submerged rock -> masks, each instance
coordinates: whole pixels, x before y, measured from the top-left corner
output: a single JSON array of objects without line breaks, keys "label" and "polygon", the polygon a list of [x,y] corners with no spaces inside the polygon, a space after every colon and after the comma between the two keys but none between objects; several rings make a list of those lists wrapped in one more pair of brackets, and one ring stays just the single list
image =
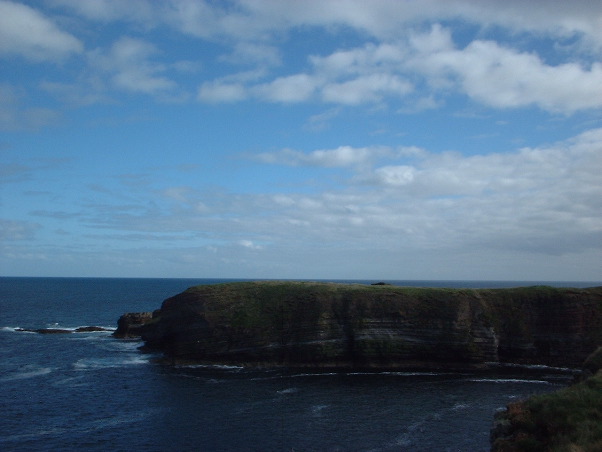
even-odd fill
[{"label": "submerged rock", "polygon": [[559,289],[548,287],[532,287],[508,289],[445,289],[396,287],[398,286],[264,281],[197,286],[166,300],[156,313],[132,313],[122,316],[115,335],[119,337],[141,336],[148,347],[161,350],[172,362],[190,361],[275,366],[396,368],[421,367],[459,368],[484,366],[488,363],[505,362],[562,366],[578,366],[602,341],[602,288],[578,289]]}]

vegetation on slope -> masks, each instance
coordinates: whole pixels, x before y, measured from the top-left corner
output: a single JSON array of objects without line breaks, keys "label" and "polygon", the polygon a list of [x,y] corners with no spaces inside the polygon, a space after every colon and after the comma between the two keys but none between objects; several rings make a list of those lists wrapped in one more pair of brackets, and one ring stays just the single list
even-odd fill
[{"label": "vegetation on slope", "polygon": [[525,401],[517,402],[509,405],[507,410],[497,418],[497,429],[492,438],[492,452],[545,452],[602,452],[602,369],[602,346],[586,360],[585,366],[588,372],[596,372],[592,376],[570,387],[548,394],[534,396]]}]

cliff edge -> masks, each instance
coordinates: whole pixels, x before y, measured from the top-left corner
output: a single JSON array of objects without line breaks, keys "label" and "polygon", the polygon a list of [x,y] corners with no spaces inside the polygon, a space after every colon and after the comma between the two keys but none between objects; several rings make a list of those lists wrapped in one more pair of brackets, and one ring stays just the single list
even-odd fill
[{"label": "cliff edge", "polygon": [[139,316],[126,315],[138,322],[134,328],[122,317],[115,335],[138,333],[149,347],[163,352],[168,361],[176,362],[233,363],[260,366],[295,366],[359,368],[458,367],[479,367],[488,363],[505,362],[576,367],[602,342],[602,287],[579,289],[541,286],[506,289],[446,289],[401,287],[395,286],[302,282],[262,281],[196,286],[164,301],[159,310]]}]

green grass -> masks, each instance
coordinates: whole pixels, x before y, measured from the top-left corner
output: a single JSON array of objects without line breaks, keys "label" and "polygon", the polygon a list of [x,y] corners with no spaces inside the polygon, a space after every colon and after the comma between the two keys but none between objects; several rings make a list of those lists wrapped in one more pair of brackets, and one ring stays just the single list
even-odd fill
[{"label": "green grass", "polygon": [[539,436],[545,438],[551,450],[556,451],[570,450],[571,445],[575,445],[587,450],[601,450],[602,442],[602,373],[581,383],[555,393],[535,397],[527,402],[527,407],[533,415]]},{"label": "green grass", "polygon": [[535,396],[525,401],[509,407],[508,417],[512,425],[513,431],[512,440],[502,439],[495,442],[493,450],[500,452],[512,451],[553,452],[598,452],[602,450],[602,370],[595,375],[567,388],[548,394]]}]

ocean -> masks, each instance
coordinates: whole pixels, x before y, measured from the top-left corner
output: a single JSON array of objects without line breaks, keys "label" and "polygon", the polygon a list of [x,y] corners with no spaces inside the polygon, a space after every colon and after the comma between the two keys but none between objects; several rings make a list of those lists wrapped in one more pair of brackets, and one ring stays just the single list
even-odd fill
[{"label": "ocean", "polygon": [[[114,328],[121,313],[155,310],[163,300],[193,285],[215,283],[226,280],[190,279],[16,278],[6,277],[0,280],[0,451],[11,451],[315,451],[488,451],[493,414],[511,401],[567,386],[574,375],[574,370],[539,367],[504,367],[490,373],[402,372],[320,372],[285,369],[249,369],[221,366],[170,367],[154,363],[153,356],[139,352],[140,341],[114,339],[109,331],[50,335],[15,331],[19,328],[74,328],[91,325]],[[538,282],[386,281],[393,284],[438,287],[508,287],[542,283]],[[545,283],[560,286],[586,287],[602,283],[565,283]]]}]

